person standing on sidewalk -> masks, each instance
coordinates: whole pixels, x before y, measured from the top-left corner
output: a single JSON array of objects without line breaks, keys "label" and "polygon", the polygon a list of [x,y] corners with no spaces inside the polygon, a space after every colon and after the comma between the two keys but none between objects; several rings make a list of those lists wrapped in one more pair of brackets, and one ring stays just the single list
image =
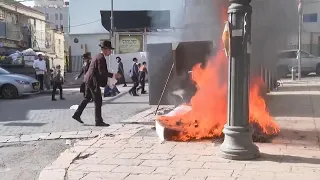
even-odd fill
[{"label": "person standing on sidewalk", "polygon": [[123,64],[120,57],[116,57],[118,65],[118,73],[122,76],[118,82],[116,83],[118,84],[124,83],[122,84],[124,84],[123,87],[127,87],[126,80],[125,82],[124,69]]},{"label": "person standing on sidewalk", "polygon": [[115,74],[108,72],[106,60],[111,53],[111,50],[115,48],[113,48],[110,41],[106,40],[99,45],[101,49],[101,53],[95,56],[91,61],[87,72],[84,77],[85,87],[85,96],[78,108],[72,117],[72,118],[81,123],[85,123],[81,120],[81,116],[83,111],[92,98],[95,106],[95,125],[98,126],[111,126],[104,122],[102,116],[101,110],[102,104],[102,100],[101,91],[100,87],[105,87],[107,84],[108,78],[114,78],[118,79],[122,76],[116,72]]},{"label": "person standing on sidewalk", "polygon": [[[77,80],[83,75],[85,75],[88,70],[90,63],[91,58],[91,54],[90,53],[86,53],[82,56],[84,63],[83,61],[83,66],[81,71],[79,75],[74,79]],[[80,93],[84,93],[83,94],[85,98],[85,83],[83,82],[80,87]]]},{"label": "person standing on sidewalk", "polygon": [[43,91],[44,89],[44,77],[47,71],[47,68],[45,60],[43,58],[42,54],[39,54],[38,57],[38,59],[34,61],[33,66],[34,70],[35,68],[36,74],[36,78],[40,83],[40,90]]},{"label": "person standing on sidewalk", "polygon": [[133,62],[132,66],[130,70],[130,76],[134,84],[132,88],[129,91],[130,94],[134,96],[138,96],[137,92],[137,88],[139,85],[139,70],[137,62],[138,62],[137,58],[133,58]]},{"label": "person standing on sidewalk", "polygon": [[137,91],[141,89],[141,94],[146,94],[147,92],[145,90],[145,82],[146,76],[148,73],[146,65],[147,65],[146,62],[143,62],[139,69],[139,77],[140,87],[137,88]]},{"label": "person standing on sidewalk", "polygon": [[55,96],[57,88],[59,88],[60,92],[60,98],[61,100],[65,100],[65,98],[63,98],[63,90],[62,86],[63,82],[63,78],[61,74],[61,66],[59,65],[58,64],[54,70],[53,69],[52,75],[53,81],[52,79],[53,84],[52,97],[52,101],[56,101]]}]

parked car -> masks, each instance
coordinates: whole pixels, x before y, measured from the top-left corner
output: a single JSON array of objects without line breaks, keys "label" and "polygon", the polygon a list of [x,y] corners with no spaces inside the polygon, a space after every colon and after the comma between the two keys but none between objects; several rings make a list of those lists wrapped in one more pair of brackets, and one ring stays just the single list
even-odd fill
[{"label": "parked car", "polygon": [[[292,67],[296,69],[297,71],[298,63],[298,51],[299,50],[296,49],[292,50],[288,50],[282,51],[278,54],[277,69],[278,74],[280,77],[284,77],[291,73],[291,71]],[[301,51],[301,74],[302,76],[306,76],[311,73],[316,73],[319,77],[320,75],[320,57],[316,57],[304,51]]]},{"label": "parked car", "polygon": [[0,67],[0,95],[2,98],[9,99],[17,98],[23,95],[27,95],[39,93],[40,85],[39,81],[29,76],[18,74],[11,73],[8,71]]}]

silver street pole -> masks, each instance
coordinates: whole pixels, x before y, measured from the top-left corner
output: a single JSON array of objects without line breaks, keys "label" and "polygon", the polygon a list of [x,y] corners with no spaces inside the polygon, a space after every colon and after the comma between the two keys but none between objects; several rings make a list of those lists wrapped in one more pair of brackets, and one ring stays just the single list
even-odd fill
[{"label": "silver street pole", "polygon": [[[110,22],[110,27],[109,36],[110,36],[109,38],[112,45],[114,46],[113,40],[114,32],[114,18],[113,14],[114,8],[114,2],[115,1],[111,0],[111,7]],[[108,64],[109,68],[111,68],[112,70],[111,63],[111,56],[109,56],[109,66]],[[112,50],[112,55],[114,54],[114,50]]]},{"label": "silver street pole", "polygon": [[303,5],[301,3],[301,8],[299,14],[299,27],[298,42],[298,79],[300,82],[301,78],[301,73],[302,75],[301,68],[301,44],[302,28],[302,9]]}]

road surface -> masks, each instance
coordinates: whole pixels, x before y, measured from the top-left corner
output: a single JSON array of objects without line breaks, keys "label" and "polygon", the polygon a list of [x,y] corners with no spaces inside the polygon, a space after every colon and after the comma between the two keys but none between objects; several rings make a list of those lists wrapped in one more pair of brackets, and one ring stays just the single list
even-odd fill
[{"label": "road surface", "polygon": [[[74,112],[69,107],[79,103],[83,96],[76,90],[69,91],[65,90],[66,101],[60,101],[52,102],[50,95],[40,95],[25,97],[21,99],[11,100],[0,100],[0,136],[10,136],[29,135],[41,133],[69,132],[78,131],[98,131],[102,128],[94,126],[94,107],[93,102],[89,104],[82,116],[83,120],[88,125],[82,125],[73,120],[71,117]],[[56,159],[60,153],[69,147],[66,143],[66,140],[44,140],[40,141],[25,142],[11,143],[0,143],[0,172],[1,180],[30,180],[37,179],[41,170]],[[138,97],[133,97],[126,93],[129,89],[128,87],[118,89],[124,93],[112,98],[104,98],[103,103],[102,112],[105,122],[112,124],[120,122],[142,111],[149,109],[148,100],[148,95],[142,95]]]}]

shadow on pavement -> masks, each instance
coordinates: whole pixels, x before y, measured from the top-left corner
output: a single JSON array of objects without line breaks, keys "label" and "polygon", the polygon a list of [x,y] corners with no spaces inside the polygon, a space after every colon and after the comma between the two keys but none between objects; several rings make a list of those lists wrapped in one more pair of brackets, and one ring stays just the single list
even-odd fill
[{"label": "shadow on pavement", "polygon": [[277,155],[271,154],[261,153],[261,158],[253,161],[262,161],[279,162],[283,163],[306,164],[312,164],[319,165],[320,163],[320,159],[314,157],[310,158],[308,157],[304,157],[289,155]]}]

